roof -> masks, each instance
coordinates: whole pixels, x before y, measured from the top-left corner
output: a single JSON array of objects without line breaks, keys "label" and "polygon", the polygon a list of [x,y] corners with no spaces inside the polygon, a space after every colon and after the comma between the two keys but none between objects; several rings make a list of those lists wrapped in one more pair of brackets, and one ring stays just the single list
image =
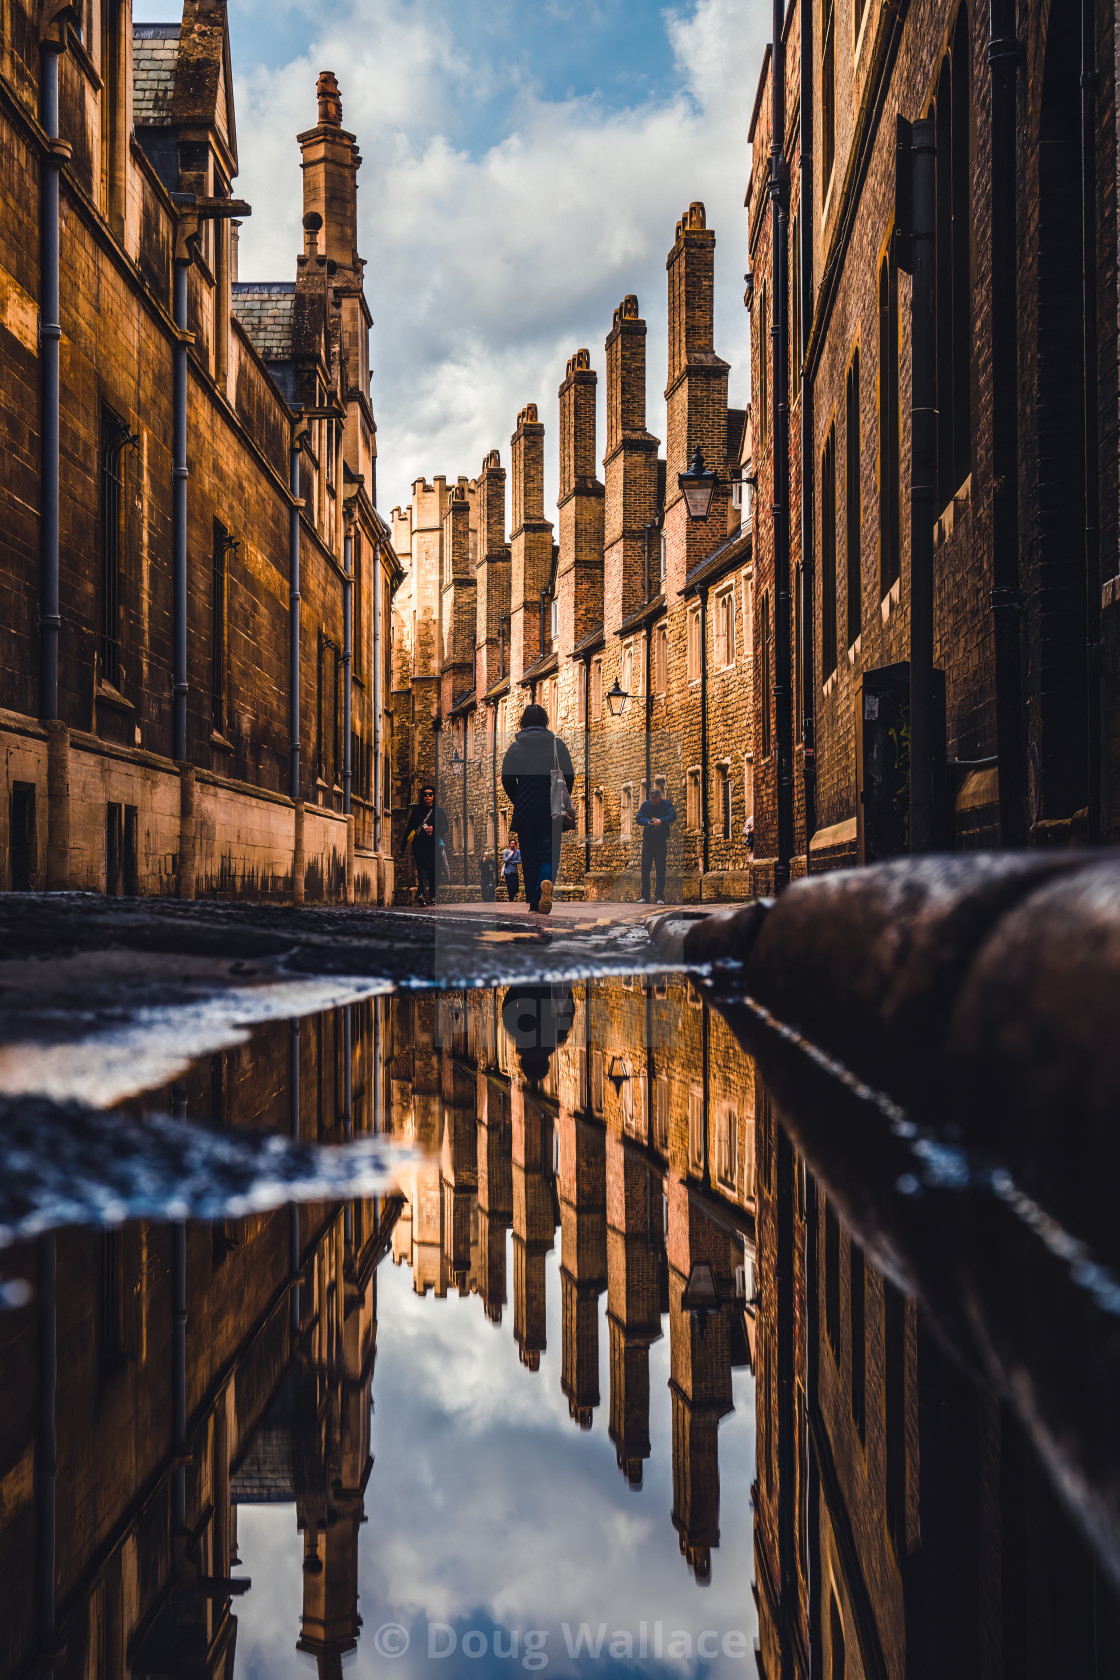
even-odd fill
[{"label": "roof", "polygon": [[172,124],[171,108],[180,38],[180,25],[176,23],[135,23],[133,27],[133,93],[134,123],[136,127],[166,127]]},{"label": "roof", "polygon": [[292,325],[295,289],[295,281],[290,282],[234,283],[232,289],[232,309],[264,362],[289,361],[292,356]]},{"label": "roof", "polygon": [[665,595],[663,591],[650,600],[643,603],[623,620],[616,633],[620,638],[625,636],[664,614],[667,608]]},{"label": "roof", "polygon": [[522,672],[521,685],[526,685],[552,673],[558,669],[558,655],[554,649],[550,649]]},{"label": "roof", "polygon": [[737,466],[741,460],[741,449],[746,423],[746,409],[729,408],[727,415],[727,462]]},{"label": "roof", "polygon": [[714,581],[745,559],[748,551],[753,551],[753,528],[749,526],[744,526],[724,540],[706,559],[698,563],[686,577],[683,594],[688,594]]},{"label": "roof", "polygon": [[574,645],[571,651],[572,657],[577,658],[595,651],[604,644],[604,636],[603,625],[599,624],[580,641]]}]

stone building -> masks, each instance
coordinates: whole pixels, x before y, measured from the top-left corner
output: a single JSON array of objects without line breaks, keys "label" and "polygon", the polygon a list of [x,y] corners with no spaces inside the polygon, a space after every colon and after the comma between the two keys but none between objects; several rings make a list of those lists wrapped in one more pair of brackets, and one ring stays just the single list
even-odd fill
[{"label": "stone building", "polygon": [[224,0],[186,0],[178,23],[133,25],[130,5],[88,0],[80,5],[13,0],[0,32],[5,208],[0,252],[3,466],[0,573],[7,635],[0,670],[6,784],[0,806],[2,884],[164,894],[379,900],[392,894],[391,851],[379,817],[389,734],[389,613],[400,570],[376,506],[376,434],[369,394],[369,315],[356,233],[357,148],[330,72],[318,78],[318,122],[300,135],[305,237],[292,280],[250,286],[237,280],[238,227],[251,208],[230,194],[239,169],[232,75]]},{"label": "stone building", "polygon": [[[451,893],[476,897],[481,857],[508,837],[508,807],[500,783],[500,762],[526,704],[538,701],[569,746],[576,774],[577,831],[566,838],[560,891],[592,898],[636,898],[641,832],[633,821],[650,785],[659,781],[679,812],[669,854],[669,895],[694,899],[744,896],[751,886],[745,823],[753,808],[751,525],[748,416],[727,403],[728,364],[715,353],[714,234],[696,202],[679,221],[667,260],[669,376],[665,397],[665,453],[646,423],[646,323],[632,294],[617,307],[605,341],[607,434],[599,479],[596,433],[597,373],[585,348],[570,357],[558,393],[560,483],[555,525],[544,516],[544,421],[537,402],[522,408],[510,442],[508,531],[507,473],[498,450],[489,451],[475,479],[416,481],[410,506],[393,514],[397,551],[412,556],[408,580],[397,597],[394,696],[397,737],[395,809],[404,813],[419,780],[436,776],[451,825]],[[698,449],[716,480],[708,517],[692,521],[678,483]]]},{"label": "stone building", "polygon": [[[753,159],[748,193],[754,433],[759,512],[755,532],[755,614],[770,613],[759,654],[772,676],[754,688],[758,873],[770,880],[888,855],[909,845],[910,662],[928,660],[931,609],[933,682],[918,719],[931,732],[932,844],[952,848],[1111,840],[1120,826],[1120,763],[1116,737],[1118,554],[1115,9],[1109,0],[1087,3],[1078,19],[1058,5],[981,7],[964,0],[869,1],[811,8],[793,0],[777,54],[767,48],[751,124]],[[906,125],[929,119],[933,144],[928,289],[913,221],[916,154]],[[928,444],[911,423],[915,399],[936,413]],[[931,322],[927,350],[913,336],[918,304]],[[773,147],[775,61],[783,132]],[[784,508],[789,537],[774,528],[773,506]]]}]

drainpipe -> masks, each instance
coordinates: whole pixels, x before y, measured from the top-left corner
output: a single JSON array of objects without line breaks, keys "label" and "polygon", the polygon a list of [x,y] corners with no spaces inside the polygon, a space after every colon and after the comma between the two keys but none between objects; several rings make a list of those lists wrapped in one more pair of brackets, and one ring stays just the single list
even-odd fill
[{"label": "drainpipe", "polygon": [[351,740],[352,702],[352,644],[353,538],[352,527],[347,527],[344,539],[343,624],[343,715],[344,731],[343,754],[343,813],[349,817],[351,811],[352,765]]},{"label": "drainpipe", "polygon": [[[300,1288],[301,1247],[300,1242],[300,1216],[298,1204],[292,1203],[289,1208],[289,1278],[291,1289],[289,1301],[289,1322],[293,1346],[299,1334],[301,1313]],[[289,1134],[292,1140],[298,1142],[300,1134],[300,1026],[298,1020],[289,1023]]]},{"label": "drainpipe", "polygon": [[[702,866],[704,875],[709,871],[709,860],[708,739],[708,707],[707,614],[708,588],[701,585],[700,592],[701,612],[700,625],[701,681],[700,685],[701,707],[701,789]],[[703,879],[700,885],[700,898],[703,899]]]},{"label": "drainpipe", "polygon": [[[344,1140],[348,1143],[353,1140],[352,1037],[352,1006],[348,1004],[343,1007],[344,1100],[343,1129]],[[348,1250],[352,1248],[354,1237],[354,1202],[350,1199],[346,1204],[344,1214],[344,1237]]]},{"label": "drainpipe", "polygon": [[[815,484],[814,400],[813,374],[806,371],[801,374],[801,587],[802,591],[801,636],[803,779],[806,854],[816,828],[815,684],[814,680]],[[800,14],[800,204],[799,223],[801,292],[800,309],[803,339],[807,344],[815,297],[813,278],[813,137],[812,120],[814,89],[813,72],[812,6],[805,6]]]},{"label": "drainpipe", "polygon": [[648,620],[645,629],[645,768],[646,796],[649,797],[652,787],[652,730],[653,712],[652,675],[652,622]]},{"label": "drainpipe", "polygon": [[308,430],[306,421],[297,417],[291,431],[290,444],[289,589],[290,646],[289,659],[289,731],[290,795],[294,802],[300,800],[300,688],[301,672],[300,647],[300,520],[303,503],[301,496],[301,447]]},{"label": "drainpipe", "polygon": [[1081,0],[1081,88],[1082,92],[1081,173],[1084,409],[1085,511],[1084,556],[1086,589],[1088,838],[1091,843],[1099,842],[1101,822],[1101,713],[1102,703],[1100,645],[1100,546],[1099,523],[1096,257],[1096,177],[1095,134],[1097,70],[1093,0]]},{"label": "drainpipe", "polygon": [[591,740],[590,717],[590,680],[591,660],[588,656],[583,662],[584,700],[584,817],[585,839],[585,874],[591,871],[591,827],[590,750]]},{"label": "drainpipe", "polygon": [[188,343],[187,320],[188,277],[193,251],[187,228],[198,229],[193,218],[179,224],[173,268],[173,317],[176,333],[173,355],[173,494],[172,523],[173,609],[173,758],[179,763],[187,760],[187,496],[188,472],[187,451]]},{"label": "drainpipe", "polygon": [[913,238],[912,332],[910,693],[911,731],[910,799],[910,851],[916,855],[934,849],[932,705],[933,665],[933,541],[937,507],[936,472],[937,446],[935,295],[935,244],[936,154],[934,122],[927,118],[913,123],[911,147]]},{"label": "drainpipe", "polygon": [[991,163],[992,269],[993,586],[991,600],[994,623],[996,671],[996,724],[1001,844],[1005,847],[1023,846],[1026,840],[1025,750],[1023,732],[1021,622],[1022,602],[1019,565],[1016,219],[1017,157],[1016,84],[1021,49],[1015,33],[1015,0],[990,0],[990,37],[992,158]]},{"label": "drainpipe", "polygon": [[[795,1485],[796,1457],[794,1380],[795,1358],[794,1250],[794,1153],[788,1133],[774,1114],[770,1125],[776,1128],[775,1202],[776,1250],[774,1273],[777,1383],[778,1390],[777,1443],[778,1486],[787,1490],[787,1496],[779,1500],[779,1600],[783,1674],[794,1674],[792,1628],[799,1600],[797,1577],[794,1500],[791,1495]],[[807,1279],[807,1293],[813,1293],[815,1279]]]},{"label": "drainpipe", "polygon": [[40,426],[41,474],[39,627],[40,631],[40,718],[49,722],[58,718],[58,668],[60,617],[59,558],[59,448],[60,426],[59,354],[60,336],[59,225],[60,171],[71,152],[70,144],[58,138],[59,112],[59,56],[65,49],[69,21],[63,14],[55,37],[41,42],[41,119],[47,138],[41,178],[41,272],[39,336],[41,364],[41,415]]},{"label": "drainpipe", "polygon": [[492,831],[495,871],[495,902],[501,872],[499,868],[498,803],[497,741],[498,727],[498,708],[499,702],[495,699],[493,707],[492,748],[492,806],[493,822]]},{"label": "drainpipe", "polygon": [[789,508],[790,496],[788,343],[788,188],[785,158],[785,52],[783,38],[786,0],[774,0],[771,70],[772,128],[770,187],[772,228],[773,290],[772,336],[774,405],[773,428],[773,490],[775,637],[774,685],[777,804],[777,852],[774,887],[780,891],[789,881],[793,842],[793,803],[790,554]]}]

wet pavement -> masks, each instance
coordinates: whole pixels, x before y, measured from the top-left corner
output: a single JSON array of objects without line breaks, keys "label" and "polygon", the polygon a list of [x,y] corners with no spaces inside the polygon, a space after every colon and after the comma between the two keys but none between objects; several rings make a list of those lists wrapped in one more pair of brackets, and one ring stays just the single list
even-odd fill
[{"label": "wet pavement", "polygon": [[726,969],[716,1011],[705,973],[666,969],[687,919],[661,926],[569,905],[542,937],[508,912],[337,913],[0,899],[0,1430],[0,1565],[7,1585],[0,1676],[185,1676],[599,1674],[778,1675],[1109,1675],[1120,1672],[1120,1618],[1113,1586],[1012,1406],[967,1371],[886,1242],[876,1246],[863,1216],[889,1175],[845,1176],[819,1115],[832,1090],[806,1095],[738,1021]]}]

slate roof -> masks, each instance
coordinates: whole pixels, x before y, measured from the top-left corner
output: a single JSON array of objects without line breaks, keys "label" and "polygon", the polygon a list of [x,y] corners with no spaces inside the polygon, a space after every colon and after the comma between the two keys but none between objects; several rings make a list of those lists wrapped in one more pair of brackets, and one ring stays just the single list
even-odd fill
[{"label": "slate roof", "polygon": [[259,354],[265,362],[285,362],[292,358],[292,329],[296,282],[292,282],[235,283],[232,288],[233,311]]},{"label": "slate roof", "polygon": [[138,23],[133,25],[133,81],[134,123],[136,127],[166,127],[172,124],[171,109],[180,36],[180,25],[176,23]]}]

